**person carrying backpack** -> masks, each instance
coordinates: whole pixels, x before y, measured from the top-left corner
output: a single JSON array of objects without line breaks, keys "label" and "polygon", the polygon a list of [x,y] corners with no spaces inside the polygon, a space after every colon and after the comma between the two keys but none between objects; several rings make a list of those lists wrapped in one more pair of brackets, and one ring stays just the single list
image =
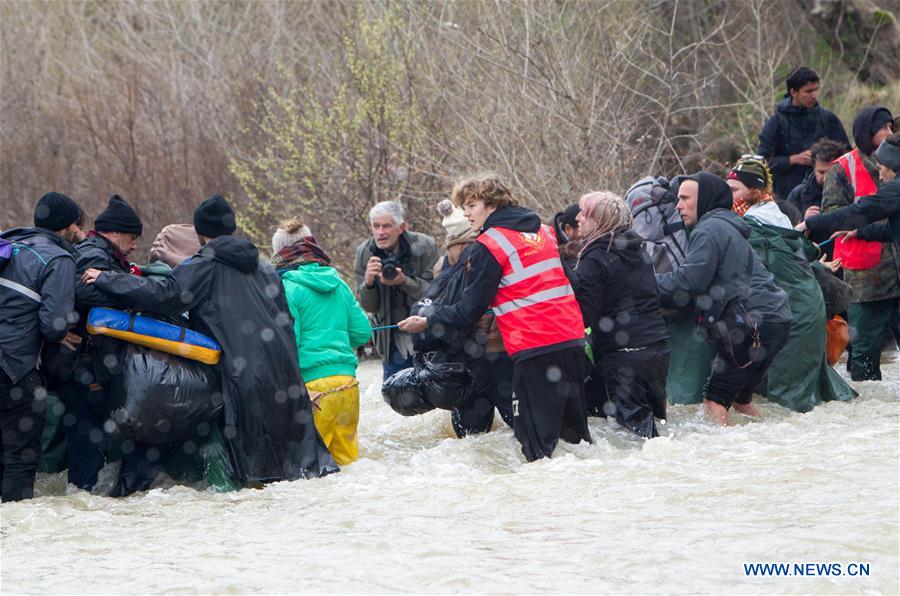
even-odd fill
[{"label": "person carrying backpack", "polygon": [[82,211],[72,199],[61,193],[49,192],[36,203],[33,228],[15,228],[0,234],[0,440],[0,498],[4,502],[28,499],[33,496],[35,475],[41,454],[41,436],[44,424],[45,387],[37,367],[42,344],[64,342],[70,351],[75,347],[68,331],[75,318],[74,306],[75,262],[72,244],[81,238]]}]

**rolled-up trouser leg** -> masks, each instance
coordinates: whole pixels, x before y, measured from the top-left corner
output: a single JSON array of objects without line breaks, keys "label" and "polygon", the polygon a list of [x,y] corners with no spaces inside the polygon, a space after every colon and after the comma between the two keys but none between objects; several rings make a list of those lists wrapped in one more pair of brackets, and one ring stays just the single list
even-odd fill
[{"label": "rolled-up trouser leg", "polygon": [[751,402],[753,393],[774,359],[786,343],[790,332],[791,323],[763,323],[759,328],[761,346],[750,365],[740,369],[729,356],[717,353],[711,374],[706,383],[703,393],[704,398],[728,408],[735,402],[745,404]]}]

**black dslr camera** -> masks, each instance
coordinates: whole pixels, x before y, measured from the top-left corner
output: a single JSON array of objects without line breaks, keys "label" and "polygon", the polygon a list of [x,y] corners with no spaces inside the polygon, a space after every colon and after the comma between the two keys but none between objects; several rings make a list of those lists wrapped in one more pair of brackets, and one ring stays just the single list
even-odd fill
[{"label": "black dslr camera", "polygon": [[396,278],[398,274],[398,268],[400,265],[400,260],[396,257],[392,256],[388,256],[387,252],[373,245],[371,250],[372,254],[381,260],[382,270],[381,276],[386,280],[390,281]]}]

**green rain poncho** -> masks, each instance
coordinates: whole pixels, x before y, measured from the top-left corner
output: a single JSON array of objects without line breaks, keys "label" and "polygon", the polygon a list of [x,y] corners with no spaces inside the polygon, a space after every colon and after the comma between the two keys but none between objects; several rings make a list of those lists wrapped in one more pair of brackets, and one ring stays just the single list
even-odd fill
[{"label": "green rain poncho", "polygon": [[825,305],[821,290],[809,264],[817,258],[818,249],[796,230],[765,224],[749,215],[743,219],[751,228],[750,243],[780,287],[788,294],[793,317],[790,335],[787,343],[768,371],[765,386],[759,389],[769,400],[796,411],[804,412],[810,410],[820,403],[833,400],[848,401],[858,395],[826,362]]}]

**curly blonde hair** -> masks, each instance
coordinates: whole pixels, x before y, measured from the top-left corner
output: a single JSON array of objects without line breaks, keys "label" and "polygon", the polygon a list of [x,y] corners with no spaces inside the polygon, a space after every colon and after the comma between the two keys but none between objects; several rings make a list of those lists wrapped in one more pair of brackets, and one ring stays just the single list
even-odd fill
[{"label": "curly blonde hair", "polygon": [[465,178],[456,182],[451,194],[451,200],[455,206],[462,207],[466,201],[471,199],[483,201],[486,207],[494,207],[499,208],[519,205],[509,186],[498,174],[488,172]]}]

